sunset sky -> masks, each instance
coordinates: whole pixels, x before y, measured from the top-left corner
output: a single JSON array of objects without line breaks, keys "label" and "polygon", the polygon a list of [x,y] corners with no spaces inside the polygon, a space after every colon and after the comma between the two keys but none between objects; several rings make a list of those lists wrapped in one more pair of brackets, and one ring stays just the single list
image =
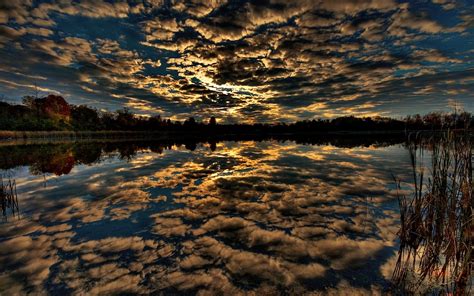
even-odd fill
[{"label": "sunset sky", "polygon": [[397,116],[434,111],[450,111],[455,105],[474,112],[474,0],[428,0],[408,1],[382,0],[325,1],[309,0],[226,1],[222,0],[167,1],[163,0],[123,1],[92,0],[86,1],[66,1],[0,0],[0,94],[4,100],[20,102],[23,95],[35,95],[35,83],[40,94],[59,93],[73,104],[85,104],[102,109],[115,110],[125,106],[138,113],[183,119],[191,115],[199,119],[214,115],[222,122],[272,122],[352,115],[360,116],[367,115]]}]

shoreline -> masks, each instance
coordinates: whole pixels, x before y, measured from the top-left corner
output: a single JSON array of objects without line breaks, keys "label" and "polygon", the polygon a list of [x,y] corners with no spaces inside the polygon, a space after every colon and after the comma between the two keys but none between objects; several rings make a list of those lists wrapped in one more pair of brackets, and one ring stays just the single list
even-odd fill
[{"label": "shoreline", "polygon": [[[294,136],[301,136],[340,135],[397,135],[424,134],[429,133],[429,134],[446,132],[446,130],[353,130],[314,131],[288,132],[268,132],[264,131],[246,132],[228,132],[216,130],[196,130],[180,131],[174,130],[152,131],[119,131],[115,130],[99,131],[18,131],[0,130],[0,141],[6,141],[22,139],[84,139],[126,137],[133,136],[136,138],[157,138],[180,136],[187,138],[200,138],[211,137],[234,136]],[[471,134],[474,133],[474,129],[470,129]],[[451,131],[466,131],[461,129]]]},{"label": "shoreline", "polygon": [[[326,135],[402,135],[408,133],[405,131],[379,130],[357,131],[344,130],[338,131],[318,131],[288,132],[270,132],[258,131],[249,133],[245,132],[238,133],[232,132],[223,133],[216,131],[204,131],[200,130],[180,131],[174,131],[170,130],[162,131],[78,131],[0,131],[0,141],[7,141],[23,139],[86,139],[91,138],[124,137],[133,136],[136,138],[157,138],[179,136],[183,136],[191,138],[230,136],[264,136],[307,135],[311,136]],[[433,132],[429,130],[421,131],[408,131],[411,132]]]},{"label": "shoreline", "polygon": [[[56,131],[0,131],[0,146],[47,144],[101,142],[128,142],[132,141],[147,142],[180,142],[184,143],[199,142],[244,141],[284,141],[288,140],[303,143],[312,143],[324,141],[342,142],[362,142],[366,141],[399,143],[407,141],[417,138],[429,138],[435,135],[439,135],[445,131],[433,130],[399,131],[382,130],[366,131],[316,131],[312,132],[308,131],[300,132],[269,132],[257,131],[249,133],[243,132],[238,133],[211,131],[171,131],[166,131]],[[474,130],[469,130],[470,137],[474,136]]]},{"label": "shoreline", "polygon": [[0,131],[0,143],[31,141],[54,141],[63,140],[72,141],[109,139],[112,140],[148,140],[181,139],[197,140],[242,138],[243,139],[283,138],[302,137],[323,137],[346,136],[350,137],[359,135],[374,136],[386,136],[390,135],[399,137],[405,135],[405,131],[318,131],[312,132],[308,131],[300,132],[266,132],[262,131],[250,132],[234,132],[202,131],[198,130],[192,131],[171,131],[166,131]]}]

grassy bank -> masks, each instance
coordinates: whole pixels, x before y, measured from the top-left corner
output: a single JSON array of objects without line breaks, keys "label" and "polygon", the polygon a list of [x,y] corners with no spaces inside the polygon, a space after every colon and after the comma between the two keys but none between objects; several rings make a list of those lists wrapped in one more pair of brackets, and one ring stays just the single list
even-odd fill
[{"label": "grassy bank", "polygon": [[203,136],[226,135],[230,136],[234,135],[239,136],[246,135],[253,136],[266,135],[270,136],[275,135],[290,135],[294,134],[303,135],[345,135],[349,134],[360,135],[397,135],[404,134],[404,131],[379,130],[369,131],[319,131],[286,132],[268,132],[264,131],[248,132],[226,132],[222,133],[215,131],[175,131],[171,130],[155,131],[116,131],[110,130],[112,131],[0,131],[0,140],[38,139],[78,139],[119,138],[151,138],[182,135],[186,135],[188,137],[198,138]]},{"label": "grassy bank", "polygon": [[166,132],[157,132],[135,131],[0,131],[0,140],[7,140],[30,139],[78,139],[101,138],[143,138],[166,134]]},{"label": "grassy bank", "polygon": [[[276,137],[288,135],[313,136],[320,136],[329,135],[334,136],[357,135],[377,136],[378,135],[403,135],[409,138],[424,137],[438,133],[443,134],[446,130],[413,130],[409,131],[401,130],[377,130],[355,131],[348,130],[330,131],[308,131],[308,130],[289,132],[253,131],[243,131],[207,130],[188,130],[190,131],[174,130],[144,131],[119,131],[115,130],[95,131],[14,131],[0,130],[0,140],[42,139],[94,139],[109,138],[113,139],[134,138],[157,138],[178,136],[189,138],[199,138],[213,136],[234,136],[238,137],[247,136],[274,136]],[[472,129],[467,132],[473,135],[474,131]],[[453,132],[462,131],[467,131],[466,130],[452,130]]]}]

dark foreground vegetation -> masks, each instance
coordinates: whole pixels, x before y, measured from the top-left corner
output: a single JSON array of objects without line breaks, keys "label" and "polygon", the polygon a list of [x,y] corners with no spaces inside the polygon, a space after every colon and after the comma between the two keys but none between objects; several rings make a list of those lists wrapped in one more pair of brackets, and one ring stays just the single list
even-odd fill
[{"label": "dark foreground vegetation", "polygon": [[[162,118],[158,115],[149,117],[135,115],[126,108],[113,112],[102,111],[83,105],[78,106],[69,104],[60,96],[50,95],[44,98],[24,97],[22,105],[15,105],[0,101],[0,130],[7,131],[64,131],[56,135],[69,135],[63,132],[92,131],[122,131],[163,132],[181,132],[201,134],[248,134],[271,133],[306,133],[352,131],[388,132],[393,131],[450,129],[465,128],[472,125],[474,120],[470,113],[464,112],[450,114],[432,113],[423,116],[419,115],[409,116],[403,119],[396,119],[384,117],[368,117],[360,118],[351,116],[329,119],[306,120],[289,124],[285,123],[265,124],[218,124],[216,118],[212,117],[204,122],[198,122],[192,117],[182,122]],[[1,132],[0,138],[34,137],[36,133],[15,133]]]},{"label": "dark foreground vegetation", "polygon": [[10,180],[12,179],[5,180],[2,178],[0,178],[0,203],[2,215],[5,221],[10,213],[12,216],[19,215],[19,209],[17,193],[15,180]]},{"label": "dark foreground vegetation", "polygon": [[[413,169],[414,192],[412,196],[399,196],[401,227],[399,231],[400,245],[398,260],[394,274],[394,281],[409,295],[414,294],[471,295],[473,258],[474,226],[473,221],[474,191],[472,159],[473,145],[470,133],[466,132],[447,132],[428,139],[415,138],[408,143]],[[423,152],[426,148],[431,151],[431,165],[426,168],[423,164]]]}]

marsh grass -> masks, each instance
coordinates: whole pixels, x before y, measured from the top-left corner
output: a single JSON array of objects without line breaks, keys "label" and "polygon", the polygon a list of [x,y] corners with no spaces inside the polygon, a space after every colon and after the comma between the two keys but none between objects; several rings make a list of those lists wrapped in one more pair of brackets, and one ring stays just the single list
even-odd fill
[{"label": "marsh grass", "polygon": [[[473,203],[472,154],[473,147],[470,132],[448,132],[427,139],[418,137],[408,143],[413,168],[414,192],[412,197],[399,195],[399,199],[401,226],[399,231],[400,247],[398,254],[398,259],[393,275],[394,283],[406,294],[417,294],[427,292],[438,294],[466,295],[470,293],[471,287],[473,229],[473,218],[472,213]],[[424,150],[431,150],[431,163],[429,171],[423,164]]]},{"label": "marsh grass", "polygon": [[17,193],[16,186],[16,181],[9,179],[4,182],[3,177],[0,181],[0,201],[2,212],[4,219],[7,219],[9,210],[10,210],[12,216],[19,215],[19,209]]}]

